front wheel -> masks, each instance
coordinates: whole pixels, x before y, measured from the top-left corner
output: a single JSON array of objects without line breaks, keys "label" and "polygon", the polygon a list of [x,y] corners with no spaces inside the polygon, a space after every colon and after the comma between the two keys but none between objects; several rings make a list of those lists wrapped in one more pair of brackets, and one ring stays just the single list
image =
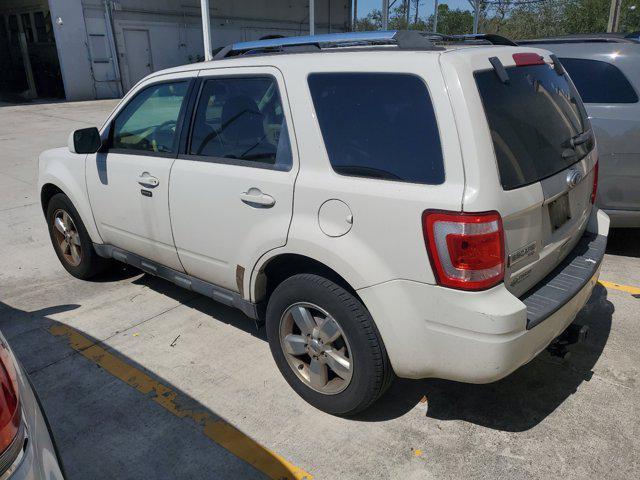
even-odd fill
[{"label": "front wheel", "polygon": [[98,256],[94,249],[93,244],[77,211],[67,196],[59,192],[52,197],[48,204],[46,215],[50,237],[55,251],[63,267],[74,277],[82,279],[88,279],[100,272],[108,265],[108,260]]},{"label": "front wheel", "polygon": [[284,281],[275,289],[268,302],[266,320],[267,335],[273,356],[282,374],[294,390],[310,404],[328,413],[339,415],[352,415],[365,409],[382,395],[391,382],[393,374],[382,340],[367,309],[354,295],[332,281],[314,274],[298,274]]}]

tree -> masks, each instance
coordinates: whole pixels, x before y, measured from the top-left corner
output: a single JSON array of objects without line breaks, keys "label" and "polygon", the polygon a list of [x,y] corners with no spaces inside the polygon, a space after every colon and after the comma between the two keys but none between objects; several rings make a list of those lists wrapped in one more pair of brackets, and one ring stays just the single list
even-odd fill
[{"label": "tree", "polygon": [[[452,10],[447,4],[440,4],[438,7],[438,33],[447,34],[463,34],[471,32],[473,28],[473,13],[466,10],[456,9]],[[432,31],[434,16],[431,15],[428,20],[426,26],[428,31]]]},{"label": "tree", "polygon": [[[427,26],[424,20],[419,17],[418,12],[419,6],[423,0],[412,0],[410,1],[397,1],[391,10],[389,17],[388,28],[392,30],[404,30],[408,29],[425,30]],[[367,16],[358,20],[356,26],[356,30],[376,30],[382,28],[382,11],[378,9],[371,11]],[[415,12],[413,21],[407,23],[407,19],[411,20],[411,15],[407,14],[411,12],[411,3],[414,3]]]}]

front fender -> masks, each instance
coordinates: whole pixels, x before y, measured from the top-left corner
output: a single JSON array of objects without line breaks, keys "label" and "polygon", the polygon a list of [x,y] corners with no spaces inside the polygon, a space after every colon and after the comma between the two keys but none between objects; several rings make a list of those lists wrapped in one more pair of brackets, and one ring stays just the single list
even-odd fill
[{"label": "front fender", "polygon": [[44,151],[40,156],[39,161],[38,192],[41,193],[44,186],[51,183],[68,196],[76,209],[93,243],[104,243],[97,229],[92,212],[86,186],[85,169],[86,155],[73,154],[66,147]]}]

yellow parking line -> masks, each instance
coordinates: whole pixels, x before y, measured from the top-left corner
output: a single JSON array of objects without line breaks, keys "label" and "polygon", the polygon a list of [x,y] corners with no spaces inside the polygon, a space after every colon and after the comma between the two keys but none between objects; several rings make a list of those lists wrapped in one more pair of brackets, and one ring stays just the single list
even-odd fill
[{"label": "yellow parking line", "polygon": [[82,355],[108,372],[150,398],[177,417],[189,419],[199,425],[206,436],[236,456],[242,459],[272,479],[283,480],[312,480],[311,475],[255,441],[230,424],[205,411],[195,411],[178,407],[182,402],[178,393],[169,387],[157,381],[147,374],[128,364],[76,330],[66,325],[58,324],[49,328],[49,332],[56,336],[66,336],[71,347]]},{"label": "yellow parking line", "polygon": [[626,292],[635,295],[640,295],[640,288],[636,287],[618,284],[617,283],[600,280],[599,279],[599,283],[608,289],[613,289]]}]

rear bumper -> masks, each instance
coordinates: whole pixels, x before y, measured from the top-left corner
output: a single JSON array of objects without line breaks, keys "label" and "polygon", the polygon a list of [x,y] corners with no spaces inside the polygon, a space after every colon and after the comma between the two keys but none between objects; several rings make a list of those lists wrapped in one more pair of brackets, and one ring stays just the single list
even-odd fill
[{"label": "rear bumper", "polygon": [[[599,276],[601,259],[586,262],[588,270],[566,288],[566,294],[549,308],[534,312],[532,307],[527,305],[527,296],[520,299],[511,294],[503,284],[482,292],[464,292],[406,280],[396,280],[359,290],[359,294],[371,313],[382,336],[393,367],[398,376],[408,378],[436,377],[472,383],[488,383],[504,377],[532,359],[568,327],[589,298]],[[585,254],[585,242],[595,241],[607,243],[608,219],[604,213],[595,210],[589,231],[563,264],[535,288],[540,292],[543,286],[568,279],[565,262]],[[605,252],[598,244],[598,252]],[[531,318],[537,319],[535,325],[531,322]]]}]

